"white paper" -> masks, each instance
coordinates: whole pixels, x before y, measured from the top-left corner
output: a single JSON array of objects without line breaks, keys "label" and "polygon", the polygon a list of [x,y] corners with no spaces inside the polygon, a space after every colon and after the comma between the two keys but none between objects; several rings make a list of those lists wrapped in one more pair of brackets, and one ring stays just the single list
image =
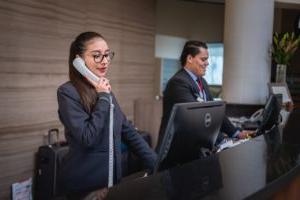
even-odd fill
[{"label": "white paper", "polygon": [[282,86],[272,86],[272,90],[274,94],[282,94],[282,99],[283,103],[291,102],[291,100],[288,94],[286,87]]},{"label": "white paper", "polygon": [[24,181],[12,184],[12,199],[15,200],[32,200],[32,178],[30,178]]}]

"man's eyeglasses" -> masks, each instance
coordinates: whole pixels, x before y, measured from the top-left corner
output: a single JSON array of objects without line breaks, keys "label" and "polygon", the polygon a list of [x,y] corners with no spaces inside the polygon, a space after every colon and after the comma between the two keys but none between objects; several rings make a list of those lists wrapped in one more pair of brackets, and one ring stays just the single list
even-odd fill
[{"label": "man's eyeglasses", "polygon": [[115,53],[112,51],[107,52],[109,53],[103,54],[99,53],[92,55],[94,59],[95,63],[101,63],[103,61],[104,57],[106,58],[108,62],[112,62],[111,61],[113,58]]}]

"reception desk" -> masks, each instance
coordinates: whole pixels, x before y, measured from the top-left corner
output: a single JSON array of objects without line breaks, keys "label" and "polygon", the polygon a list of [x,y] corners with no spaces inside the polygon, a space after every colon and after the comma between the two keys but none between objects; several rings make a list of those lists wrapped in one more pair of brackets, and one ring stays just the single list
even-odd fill
[{"label": "reception desk", "polygon": [[[230,200],[239,199],[300,199],[300,141],[291,140],[287,143],[284,141],[286,137],[290,138],[292,134],[298,135],[296,129],[288,129],[283,134],[274,132],[259,136],[237,146],[222,151],[209,157],[193,161],[185,164],[153,175],[148,177],[124,181],[120,184],[110,189],[107,199],[191,199],[226,199]],[[294,120],[294,123],[299,123],[300,120]],[[299,110],[295,117],[299,118]]]},{"label": "reception desk", "polygon": [[[251,139],[243,143],[207,157],[192,161],[188,163],[145,177],[139,174],[130,178],[124,178],[122,182],[114,187],[110,188],[106,199],[113,200],[118,200],[122,199],[129,200],[140,200],[145,199],[149,200],[172,199],[177,200],[199,199],[214,200],[264,199],[300,199],[300,114],[300,110],[296,110],[290,114],[290,117],[283,132],[274,131]],[[92,191],[85,200],[96,199],[97,191]]]}]

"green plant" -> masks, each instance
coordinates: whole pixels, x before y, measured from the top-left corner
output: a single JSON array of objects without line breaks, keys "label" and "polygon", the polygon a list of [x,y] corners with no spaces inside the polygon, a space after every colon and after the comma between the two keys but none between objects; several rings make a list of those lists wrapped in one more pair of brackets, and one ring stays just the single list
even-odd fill
[{"label": "green plant", "polygon": [[273,60],[278,64],[283,64],[288,65],[293,55],[297,49],[299,45],[300,41],[300,36],[297,37],[293,32],[291,33],[287,32],[283,34],[281,34],[275,33],[273,37],[272,56]]}]

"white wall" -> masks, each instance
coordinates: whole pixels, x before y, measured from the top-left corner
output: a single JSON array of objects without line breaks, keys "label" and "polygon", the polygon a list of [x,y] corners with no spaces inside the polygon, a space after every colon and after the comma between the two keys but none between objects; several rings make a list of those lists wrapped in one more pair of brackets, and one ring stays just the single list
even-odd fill
[{"label": "white wall", "polygon": [[164,35],[156,34],[155,39],[155,57],[161,58],[178,59],[179,59],[182,50],[184,45],[187,40],[186,38],[176,37],[172,36],[168,36]]}]

